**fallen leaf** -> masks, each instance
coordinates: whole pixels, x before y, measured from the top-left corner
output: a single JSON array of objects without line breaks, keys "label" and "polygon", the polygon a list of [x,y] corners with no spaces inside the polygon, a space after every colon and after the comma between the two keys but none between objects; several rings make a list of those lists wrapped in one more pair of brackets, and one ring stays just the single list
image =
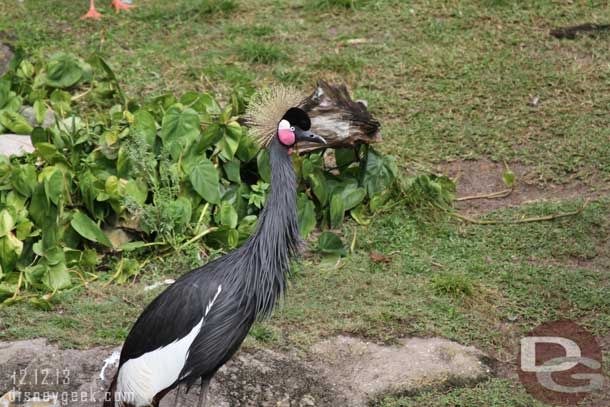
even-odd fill
[{"label": "fallen leaf", "polygon": [[376,263],[389,263],[393,260],[391,258],[381,253],[375,251],[371,251],[369,255],[371,260],[372,261]]}]

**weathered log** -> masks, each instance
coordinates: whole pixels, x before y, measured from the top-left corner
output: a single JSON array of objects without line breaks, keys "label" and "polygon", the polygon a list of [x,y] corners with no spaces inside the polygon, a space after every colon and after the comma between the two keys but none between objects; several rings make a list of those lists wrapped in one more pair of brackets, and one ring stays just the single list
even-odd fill
[{"label": "weathered log", "polygon": [[365,101],[353,101],[345,85],[331,85],[321,79],[312,94],[300,105],[310,116],[312,123],[312,131],[326,139],[327,145],[322,145],[311,143],[304,143],[298,147],[298,152],[308,152],[325,148],[355,147],[359,144],[369,144],[380,140],[380,123],[370,114]]}]

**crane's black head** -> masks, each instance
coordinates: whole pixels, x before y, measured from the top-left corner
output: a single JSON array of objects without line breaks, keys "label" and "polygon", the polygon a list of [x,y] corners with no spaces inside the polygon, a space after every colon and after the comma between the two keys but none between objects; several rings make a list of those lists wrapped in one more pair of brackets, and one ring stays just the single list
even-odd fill
[{"label": "crane's black head", "polygon": [[311,121],[306,112],[299,108],[293,107],[286,112],[278,124],[277,136],[281,144],[289,148],[300,141],[307,141],[317,143],[326,144],[326,140],[310,131],[311,125]]}]

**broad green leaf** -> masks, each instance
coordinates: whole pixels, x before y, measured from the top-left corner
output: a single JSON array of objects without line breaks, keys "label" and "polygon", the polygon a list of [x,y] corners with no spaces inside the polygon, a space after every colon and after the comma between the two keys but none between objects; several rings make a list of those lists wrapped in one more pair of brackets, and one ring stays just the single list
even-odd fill
[{"label": "broad green leaf", "polygon": [[210,233],[207,238],[212,242],[223,247],[232,248],[236,247],[239,242],[240,233],[237,229],[221,228],[223,229]]},{"label": "broad green leaf", "polygon": [[365,205],[361,204],[356,207],[350,211],[350,214],[355,221],[359,224],[362,225],[366,225],[370,224],[371,220],[364,215]]},{"label": "broad green leaf", "polygon": [[330,208],[330,218],[329,216],[330,227],[333,229],[337,228],[342,222],[345,215],[345,203],[342,197],[338,194],[334,194],[331,199]]},{"label": "broad green leaf", "polygon": [[79,62],[72,54],[60,53],[51,57],[46,66],[46,84],[51,87],[58,88],[67,88],[76,84],[83,77],[83,71]]},{"label": "broad green leaf", "polygon": [[340,263],[341,258],[341,254],[337,253],[328,253],[330,254],[325,254],[322,258],[319,264],[319,266],[322,270],[327,271],[335,269]]},{"label": "broad green leaf", "polygon": [[112,247],[112,244],[97,224],[92,220],[85,214],[79,211],[77,211],[73,216],[70,224],[75,231],[83,237],[89,240],[103,245],[108,247]]},{"label": "broad green leaf", "polygon": [[341,196],[344,202],[344,206],[346,211],[350,210],[358,205],[363,202],[366,195],[366,191],[362,188],[346,188],[341,192]]},{"label": "broad green leaf", "polygon": [[170,202],[168,206],[171,214],[171,216],[174,221],[175,225],[182,229],[189,224],[192,214],[192,205],[190,199],[183,197],[179,197],[174,201]]},{"label": "broad green leaf", "polygon": [[55,158],[58,153],[56,146],[50,143],[45,142],[41,142],[35,145],[35,149],[36,147],[35,153],[49,163],[53,163]]},{"label": "broad green leaf", "polygon": [[[16,286],[11,284],[11,285],[4,283],[0,283],[0,300],[4,300],[2,303],[4,305],[11,305],[11,302],[8,302],[8,300],[5,300],[7,296],[8,297],[12,296],[15,292]],[[3,275],[1,267],[0,268],[0,279],[2,279]]]},{"label": "broad green leaf", "polygon": [[508,169],[503,173],[502,177],[504,184],[509,188],[513,188],[515,184],[516,177],[513,171],[509,169]]},{"label": "broad green leaf", "polygon": [[163,118],[161,132],[161,137],[165,146],[170,149],[173,159],[177,160],[182,152],[196,139],[199,134],[200,121],[198,113],[194,110],[190,108],[183,109],[181,104],[175,104],[165,114]]},{"label": "broad green leaf", "polygon": [[299,230],[301,237],[306,238],[314,229],[316,225],[315,206],[313,202],[307,198],[307,195],[303,193],[298,194],[297,206],[298,220]]},{"label": "broad green leaf", "polygon": [[397,168],[394,156],[382,156],[373,149],[369,147],[368,154],[366,160],[367,163],[364,178],[364,185],[369,196],[373,196],[382,192],[388,188],[393,183],[397,173]]},{"label": "broad green leaf", "polygon": [[42,284],[42,280],[46,272],[46,264],[43,262],[39,262],[38,264],[31,266],[25,267],[24,277],[27,282],[31,285],[37,288],[44,289],[44,287]]},{"label": "broad green leaf", "polygon": [[240,223],[237,229],[240,237],[240,242],[250,237],[255,230],[256,226],[257,216],[255,215],[248,215],[243,218]]},{"label": "broad green leaf", "polygon": [[23,242],[15,237],[12,233],[9,233],[5,236],[0,238],[0,267],[6,272],[12,272],[19,257],[22,253],[23,249]]},{"label": "broad green leaf", "polygon": [[389,195],[386,191],[385,193],[381,193],[373,196],[370,200],[369,205],[371,212],[375,212],[380,208],[382,207],[384,203],[388,200],[389,196]]},{"label": "broad green leaf", "polygon": [[116,280],[118,284],[124,284],[129,278],[134,277],[139,274],[141,267],[140,263],[136,259],[123,258],[119,264],[119,268],[118,275]]},{"label": "broad green leaf", "polygon": [[54,290],[58,290],[67,288],[71,286],[71,281],[70,274],[66,267],[65,263],[61,263],[51,266],[50,264],[47,268],[46,273],[42,281],[49,289]]},{"label": "broad green leaf", "polygon": [[132,242],[129,242],[122,245],[119,248],[120,251],[130,252],[141,248],[159,245],[163,245],[165,243],[161,242],[151,242],[136,241]]},{"label": "broad green leaf", "polygon": [[30,135],[30,140],[31,138],[32,145],[36,147],[39,143],[48,142],[49,141],[48,130],[41,127],[35,127]]},{"label": "broad green leaf", "polygon": [[256,156],[260,149],[260,148],[253,139],[252,137],[242,137],[237,151],[236,156],[243,162],[248,162],[252,160]]},{"label": "broad green leaf", "polygon": [[129,180],[125,185],[124,191],[126,196],[132,200],[140,205],[144,205],[146,201],[148,194],[148,190],[146,185],[143,181],[139,180]]},{"label": "broad green leaf", "polygon": [[33,227],[34,229],[34,224],[28,220],[24,220],[20,222],[17,225],[15,232],[17,238],[22,241],[29,237],[30,237],[36,234],[32,233]]},{"label": "broad green leaf", "polygon": [[228,179],[233,182],[239,183],[241,182],[240,171],[240,161],[236,159],[227,162],[223,164],[223,167]]},{"label": "broad green leaf", "polygon": [[12,184],[16,191],[23,195],[27,197],[31,196],[33,191],[37,184],[37,179],[35,166],[31,164],[24,164],[26,165],[14,166],[12,169],[11,176],[11,180]]},{"label": "broad green leaf", "polygon": [[12,132],[16,134],[27,135],[31,134],[33,127],[29,123],[25,117],[18,113],[10,111],[5,110],[0,112],[0,123],[5,127]]},{"label": "broad green leaf", "polygon": [[117,172],[118,177],[123,178],[128,178],[129,174],[130,166],[131,168],[129,154],[126,146],[124,145],[119,148],[116,164]]},{"label": "broad green leaf", "polygon": [[11,215],[8,210],[4,209],[0,211],[0,237],[3,237],[7,235],[12,231],[15,226],[15,221],[13,217]]},{"label": "broad green leaf", "polygon": [[220,157],[225,161],[232,160],[238,148],[241,138],[242,130],[240,126],[237,122],[231,122],[225,126],[225,133],[219,144],[221,150]]},{"label": "broad green leaf", "polygon": [[180,102],[184,105],[190,107],[200,113],[219,114],[220,112],[220,108],[213,96],[208,93],[187,92],[181,97]]},{"label": "broad green leaf", "polygon": [[56,169],[48,176],[43,180],[45,193],[47,197],[53,204],[58,205],[64,193],[64,177],[61,171]]},{"label": "broad green leaf", "polygon": [[52,266],[56,265],[60,263],[65,263],[65,256],[63,248],[58,246],[54,246],[44,250],[44,256],[48,264]]},{"label": "broad green leaf", "polygon": [[21,256],[21,252],[23,251],[23,243],[21,240],[17,239],[17,237],[11,233],[9,233],[9,234],[2,238],[6,240],[7,246],[5,247],[7,247],[13,251],[17,256]]},{"label": "broad green leaf", "polygon": [[322,207],[325,207],[328,201],[329,193],[329,189],[324,175],[321,171],[317,171],[308,176],[311,183],[314,194],[320,203]]},{"label": "broad green leaf", "polygon": [[321,252],[329,254],[339,254],[343,256],[347,254],[346,248],[340,238],[335,234],[329,231],[325,231],[320,234],[318,241],[318,247]]},{"label": "broad green leaf", "polygon": [[196,145],[195,150],[198,152],[202,152],[211,146],[218,143],[224,135],[224,129],[218,124],[214,123],[206,128],[203,132],[198,143]]},{"label": "broad green leaf", "polygon": [[356,160],[356,156],[354,148],[340,148],[334,150],[336,164],[340,171],[342,172],[351,164]]},{"label": "broad green leaf", "polygon": [[42,124],[45,118],[47,110],[47,108],[43,100],[36,100],[34,103],[33,107],[34,109],[36,122],[39,124]]},{"label": "broad green leaf", "polygon": [[153,116],[147,111],[144,110],[140,110],[134,114],[134,131],[135,135],[142,138],[150,148],[152,152],[155,145],[155,141],[157,130],[157,126]]},{"label": "broad green leaf", "polygon": [[49,100],[52,107],[55,112],[59,113],[60,116],[64,117],[71,112],[71,97],[70,93],[57,89],[52,92]]},{"label": "broad green leaf", "polygon": [[205,158],[200,158],[193,166],[189,175],[189,178],[193,187],[198,194],[208,202],[216,204],[220,202],[219,176],[218,171],[211,161]]},{"label": "broad green leaf", "polygon": [[0,81],[0,109],[6,108],[5,107],[11,97],[11,84],[9,80],[4,80]]},{"label": "broad green leaf", "polygon": [[46,299],[42,297],[38,298],[37,297],[33,297],[28,300],[29,303],[34,307],[44,311],[51,311],[53,308],[51,303]]},{"label": "broad green leaf", "polygon": [[237,227],[238,221],[238,215],[233,206],[227,201],[223,201],[220,205],[218,211],[217,222],[224,226],[233,229]]}]

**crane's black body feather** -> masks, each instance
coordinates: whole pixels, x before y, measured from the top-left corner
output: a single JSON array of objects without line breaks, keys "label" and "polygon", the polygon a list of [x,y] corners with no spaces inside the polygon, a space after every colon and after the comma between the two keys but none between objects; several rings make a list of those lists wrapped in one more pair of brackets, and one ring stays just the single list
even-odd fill
[{"label": "crane's black body feather", "polygon": [[[178,380],[155,397],[154,405],[171,389],[183,383],[189,387],[200,379],[207,380],[236,352],[256,319],[270,314],[275,304],[284,292],[290,257],[296,253],[300,244],[297,220],[295,175],[287,147],[281,144],[276,136],[269,147],[271,171],[271,190],[266,204],[260,215],[255,233],[238,249],[184,275],[149,304],[132,328],[125,342],[120,356],[119,369],[128,361],[165,346],[187,335],[201,320],[220,285],[222,289],[204,319],[202,327],[189,349],[187,359]],[[113,393],[116,386],[117,375],[109,391]],[[114,407],[114,399],[104,404]]]}]

